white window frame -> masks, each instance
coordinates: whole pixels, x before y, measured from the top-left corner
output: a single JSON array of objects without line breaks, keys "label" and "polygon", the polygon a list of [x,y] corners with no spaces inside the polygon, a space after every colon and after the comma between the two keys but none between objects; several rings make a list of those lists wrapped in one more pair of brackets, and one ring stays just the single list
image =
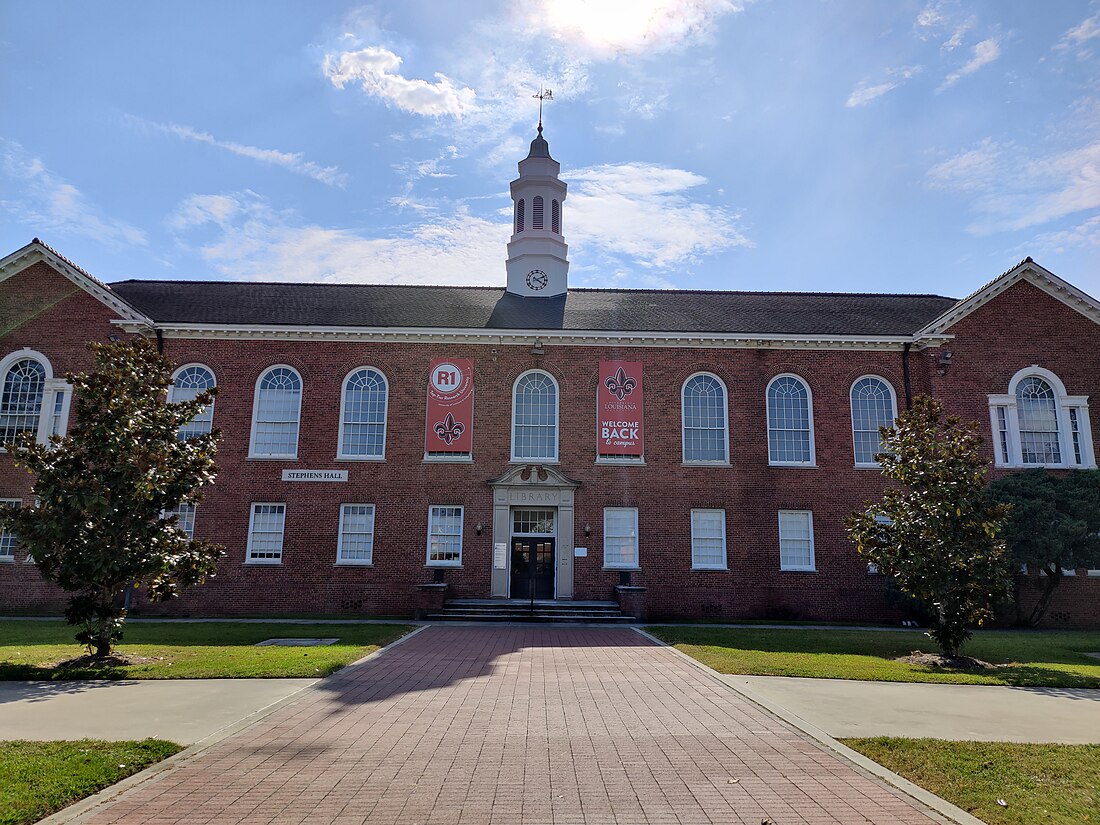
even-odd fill
[{"label": "white window frame", "polygon": [[[388,407],[390,396],[390,388],[388,378],[380,368],[370,365],[363,365],[350,370],[345,376],[340,386],[338,439],[337,448],[337,459],[352,461],[384,461],[385,457],[388,431]],[[370,370],[381,376],[385,391],[385,402],[383,406],[382,435],[381,453],[371,455],[349,454],[344,453],[344,430],[346,423],[345,416],[347,384],[352,376],[363,370]]]},{"label": "white window frame", "polygon": [[[362,566],[366,567],[373,566],[373,558],[375,527],[375,521],[377,513],[376,504],[351,502],[352,503],[341,503],[339,513],[337,551],[335,564],[339,566]],[[369,507],[371,512],[370,549],[368,557],[364,559],[352,558],[343,558],[345,533],[344,526],[345,509],[350,507]],[[356,535],[365,535],[360,532]]]},{"label": "white window frame", "polygon": [[[690,511],[691,527],[692,570],[728,570],[728,558],[726,528],[726,510],[717,508],[694,508]],[[696,528],[695,517],[696,513],[716,513],[720,515],[721,525],[721,563],[715,564],[708,564],[698,561],[696,553]]]},{"label": "white window frame", "polygon": [[[0,547],[2,547],[5,541],[11,539],[11,555],[0,555],[0,563],[14,563],[15,559],[15,550],[17,543],[17,539],[13,533],[9,533],[6,529],[0,528]],[[0,498],[0,508],[7,507],[21,508],[22,504],[22,500],[18,498]]]},{"label": "white window frame", "polygon": [[[730,466],[730,447],[729,414],[730,405],[728,388],[723,380],[714,373],[706,371],[698,371],[686,377],[681,386],[680,395],[681,417],[681,431],[682,441],[681,448],[682,464],[696,466]],[[724,416],[723,427],[725,447],[724,452],[724,458],[720,460],[708,459],[688,459],[686,452],[686,414],[685,393],[687,384],[693,379],[700,376],[707,376],[717,381],[722,388],[724,396]]]},{"label": "white window frame", "polygon": [[[426,559],[426,566],[431,567],[458,568],[462,566],[462,559],[464,547],[464,505],[454,504],[432,504],[428,509]],[[431,560],[432,544],[432,531],[434,510],[442,508],[455,509],[459,510],[458,539],[458,559],[449,561]],[[455,535],[453,534],[440,534],[444,535]]]},{"label": "white window frame", "polygon": [[856,453],[855,420],[855,411],[852,394],[857,384],[866,379],[872,379],[883,383],[889,391],[891,406],[891,413],[890,426],[895,423],[899,414],[896,390],[891,382],[881,375],[873,374],[866,374],[858,377],[849,385],[848,395],[854,466],[860,469],[881,469],[881,464],[876,461],[865,462],[859,461]]},{"label": "white window frame", "polygon": [[[794,572],[816,572],[816,561],[813,518],[813,510],[778,510],[778,517],[780,570]],[[785,515],[791,516],[796,515],[806,515],[809,531],[809,565],[783,565],[783,520]]]},{"label": "white window frame", "polygon": [[[558,464],[560,451],[561,421],[561,393],[560,386],[556,378],[548,371],[541,369],[531,369],[520,374],[513,383],[511,393],[511,463],[529,463]],[[523,378],[533,374],[539,374],[548,377],[555,389],[555,408],[554,447],[553,456],[544,458],[526,457],[519,456],[516,449],[517,445],[516,435],[517,391],[518,385]]]},{"label": "white window frame", "polygon": [[[282,565],[285,552],[285,531],[287,506],[285,502],[251,502],[250,507],[250,516],[246,550],[245,564],[249,565],[270,566],[277,566]],[[282,507],[282,522],[280,535],[279,558],[253,558],[252,554],[256,509],[262,506]]]},{"label": "white window frame", "polygon": [[[287,364],[280,363],[270,365],[262,369],[255,383],[248,458],[263,460],[297,460],[301,431],[301,407],[305,392],[305,383],[298,370]],[[281,368],[289,370],[297,376],[301,389],[298,395],[298,402],[296,411],[297,419],[297,426],[293,453],[283,454],[273,454],[259,453],[255,452],[256,433],[258,420],[260,383],[271,371]]]},{"label": "white window frame", "polygon": [[[640,547],[638,520],[638,507],[605,507],[603,511],[603,569],[628,570],[640,570]],[[633,518],[634,546],[634,563],[608,562],[607,557],[608,513],[631,513]]]},{"label": "white window frame", "polygon": [[[769,466],[786,467],[816,467],[816,453],[814,433],[815,429],[812,391],[807,381],[797,374],[791,373],[783,373],[775,376],[768,382],[765,393],[765,419],[767,435]],[[773,459],[771,447],[771,406],[770,391],[775,382],[784,378],[796,380],[805,389],[807,396],[809,455],[809,461],[781,461]]]},{"label": "white window frame", "polygon": [[[168,389],[168,401],[172,402],[176,401],[176,394],[177,388],[175,383],[179,375],[188,369],[195,368],[203,369],[209,373],[214,383],[215,388],[217,384],[216,372],[206,364],[198,362],[191,362],[183,365],[176,369],[172,374],[172,383]],[[210,428],[209,432],[213,430],[215,399],[212,398],[208,408],[210,416]],[[195,419],[193,419],[180,427],[181,431],[190,426]]]},{"label": "white window frame", "polygon": [[[1013,469],[1047,468],[1060,469],[1097,469],[1088,406],[1088,396],[1070,396],[1063,383],[1055,373],[1034,364],[1019,371],[1010,379],[1007,394],[988,394],[988,401],[995,466]],[[1055,397],[1059,449],[1062,461],[1058,463],[1024,463],[1022,451],[1016,393],[1018,383],[1029,377],[1036,377],[1045,381],[1051,388]],[[1070,408],[1076,410],[1081,464],[1076,463],[1071,430]],[[1008,452],[1006,456],[1002,442],[999,422],[1000,410],[1004,410]]]},{"label": "white window frame", "polygon": [[[64,435],[67,431],[72,395],[72,385],[62,378],[55,377],[50,360],[40,352],[26,348],[8,354],[0,360],[0,393],[8,371],[14,364],[25,359],[35,360],[45,371],[42,402],[39,413],[35,436],[36,441],[41,444],[47,444],[52,433],[56,392],[62,392],[62,407],[58,422],[57,435]],[[0,453],[5,453],[4,449],[0,446]]]},{"label": "white window frame", "polygon": [[[178,517],[177,526],[187,535],[189,540],[193,540],[197,516],[197,504],[186,502],[181,502],[177,507],[169,510],[162,511],[162,518],[169,517],[174,515]],[[191,526],[190,531],[183,526],[184,522],[182,513],[180,508],[189,507],[191,510],[190,524]]]}]

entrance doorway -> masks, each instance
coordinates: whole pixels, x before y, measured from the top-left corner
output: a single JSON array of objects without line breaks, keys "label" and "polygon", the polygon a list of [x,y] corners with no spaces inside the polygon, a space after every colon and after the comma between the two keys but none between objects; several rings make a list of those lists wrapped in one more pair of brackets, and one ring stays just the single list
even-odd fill
[{"label": "entrance doorway", "polygon": [[528,599],[555,599],[555,558],[556,510],[548,508],[515,508],[512,513],[511,570],[510,597]]}]

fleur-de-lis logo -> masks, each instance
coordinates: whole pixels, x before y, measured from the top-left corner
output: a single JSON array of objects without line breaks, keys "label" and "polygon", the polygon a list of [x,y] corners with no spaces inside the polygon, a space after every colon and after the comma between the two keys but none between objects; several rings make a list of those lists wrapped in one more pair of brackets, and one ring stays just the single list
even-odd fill
[{"label": "fleur-de-lis logo", "polygon": [[632,377],[627,376],[623,368],[619,367],[615,375],[608,377],[605,382],[607,389],[621,401],[637,387],[637,381]]},{"label": "fleur-de-lis logo", "polygon": [[443,440],[445,444],[450,445],[464,433],[465,429],[463,424],[456,421],[451,413],[448,413],[444,421],[435,423],[434,429],[438,437]]}]

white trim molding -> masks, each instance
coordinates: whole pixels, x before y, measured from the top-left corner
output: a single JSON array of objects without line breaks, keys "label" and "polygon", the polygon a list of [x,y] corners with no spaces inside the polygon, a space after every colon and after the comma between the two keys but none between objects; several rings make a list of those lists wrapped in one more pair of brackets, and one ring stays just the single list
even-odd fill
[{"label": "white trim molding", "polygon": [[[1094,451],[1087,396],[1072,396],[1068,394],[1064,384],[1054,372],[1036,365],[1020,369],[1010,380],[1007,394],[988,394],[988,401],[995,466],[1008,469],[1052,468],[1059,469],[1093,469],[1097,467]],[[1025,461],[1018,406],[1017,389],[1021,381],[1031,377],[1042,379],[1051,389],[1054,397],[1059,462],[1043,462]]]}]

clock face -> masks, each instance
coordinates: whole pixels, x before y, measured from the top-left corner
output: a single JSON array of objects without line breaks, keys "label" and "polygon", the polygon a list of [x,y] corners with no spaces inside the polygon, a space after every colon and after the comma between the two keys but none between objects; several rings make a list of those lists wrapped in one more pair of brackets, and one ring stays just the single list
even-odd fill
[{"label": "clock face", "polygon": [[529,272],[526,277],[526,282],[528,287],[533,290],[541,290],[548,284],[548,276],[543,270],[536,269]]}]

